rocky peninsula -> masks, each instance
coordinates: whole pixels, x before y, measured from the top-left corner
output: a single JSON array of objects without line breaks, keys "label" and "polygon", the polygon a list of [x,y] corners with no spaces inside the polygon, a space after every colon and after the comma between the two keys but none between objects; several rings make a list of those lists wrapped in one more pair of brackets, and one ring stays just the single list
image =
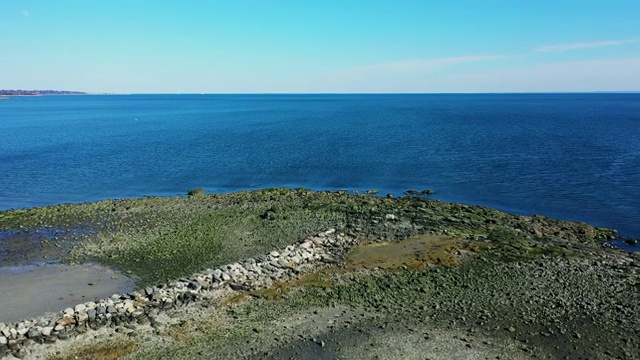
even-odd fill
[{"label": "rocky peninsula", "polygon": [[0,266],[23,266],[43,261],[58,262],[71,267],[95,262],[129,277],[137,290],[91,299],[50,314],[35,314],[29,319],[0,323],[0,356],[49,359],[266,358],[319,358],[496,359],[561,358],[640,359],[640,320],[635,314],[640,298],[640,255],[610,248],[605,241],[617,238],[616,231],[539,216],[518,216],[488,208],[428,200],[428,192],[406,192],[411,195],[397,198],[335,191],[327,192],[278,188],[228,194],[205,195],[197,190],[188,197],[124,199],[0,212]]}]

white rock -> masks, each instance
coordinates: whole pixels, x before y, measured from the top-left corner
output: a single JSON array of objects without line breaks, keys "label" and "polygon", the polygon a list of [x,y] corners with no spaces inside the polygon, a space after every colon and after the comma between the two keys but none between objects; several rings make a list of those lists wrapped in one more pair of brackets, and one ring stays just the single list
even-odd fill
[{"label": "white rock", "polygon": [[6,345],[7,343],[7,338],[3,336],[0,336],[0,345]]},{"label": "white rock", "polygon": [[311,247],[312,245],[312,241],[306,241],[300,245],[300,248],[305,249],[307,249]]},{"label": "white rock", "polygon": [[87,307],[85,307],[87,306],[83,304],[79,304],[77,305],[76,305],[74,309],[76,313],[77,312],[81,312],[85,311]]},{"label": "white rock", "polygon": [[77,322],[80,323],[84,322],[88,320],[88,314],[83,312],[77,314],[76,317]]},{"label": "white rock", "polygon": [[231,276],[229,274],[225,273],[222,274],[222,279],[223,281],[227,281],[231,280]]},{"label": "white rock", "polygon": [[42,334],[45,336],[50,336],[52,332],[54,329],[54,327],[53,327],[47,326],[49,327],[44,327],[42,330]]},{"label": "white rock", "polygon": [[60,324],[59,324],[54,327],[54,331],[59,331],[57,332],[64,330],[64,326]]},{"label": "white rock", "polygon": [[[331,228],[333,229],[330,229],[324,232],[319,234],[321,237],[325,237],[331,235],[335,233],[335,229]],[[323,235],[325,236],[322,236]]]},{"label": "white rock", "polygon": [[277,251],[273,251],[269,253],[270,256],[275,257],[279,257],[280,255],[281,254]]},{"label": "white rock", "polygon": [[284,259],[280,259],[278,262],[278,265],[281,267],[289,267],[289,262]]}]

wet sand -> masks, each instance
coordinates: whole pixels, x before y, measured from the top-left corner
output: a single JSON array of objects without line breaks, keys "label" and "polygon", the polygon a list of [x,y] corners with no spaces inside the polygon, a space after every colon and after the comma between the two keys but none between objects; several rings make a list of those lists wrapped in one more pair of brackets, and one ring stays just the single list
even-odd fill
[{"label": "wet sand", "polygon": [[0,322],[7,323],[29,318],[35,318],[43,315],[47,312],[57,312],[81,303],[108,297],[115,293],[129,292],[135,287],[133,281],[125,276],[105,267],[93,264],[71,266],[63,265],[30,265],[11,267],[0,267]]}]

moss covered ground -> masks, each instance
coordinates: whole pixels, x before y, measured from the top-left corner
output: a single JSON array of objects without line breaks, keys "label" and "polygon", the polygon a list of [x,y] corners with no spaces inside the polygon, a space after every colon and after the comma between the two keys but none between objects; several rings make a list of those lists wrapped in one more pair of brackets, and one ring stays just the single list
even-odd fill
[{"label": "moss covered ground", "polygon": [[[153,359],[202,358],[425,358],[546,358],[639,358],[640,323],[633,310],[640,303],[638,269],[639,259],[600,247],[600,242],[615,237],[615,231],[538,216],[519,216],[484,207],[445,203],[418,196],[391,198],[360,194],[276,188],[239,193],[167,198],[156,197],[116,200],[0,212],[0,261],[6,263],[13,258],[25,263],[44,257],[67,263],[97,262],[117,268],[137,279],[139,286],[172,280],[201,270],[267,253],[333,227],[356,238],[359,245],[344,254],[337,264],[264,289],[235,293],[215,301],[207,300],[169,314],[176,320],[137,337],[99,341],[88,346],[105,358]],[[81,354],[70,350],[54,356],[58,360]],[[115,351],[125,344],[127,352]]]},{"label": "moss covered ground", "polygon": [[[525,217],[507,214],[488,208],[438,202],[415,196],[392,199],[384,197],[350,194],[343,192],[316,192],[303,189],[277,188],[227,194],[167,198],[159,197],[100,201],[95,203],[73,204],[0,212],[0,230],[12,234],[4,237],[4,248],[0,250],[0,260],[37,261],[38,256],[70,263],[94,261],[117,268],[138,278],[139,286],[177,278],[207,268],[263,253],[296,242],[305,237],[335,227],[377,241],[395,241],[423,233],[446,234],[460,238],[490,239],[520,246],[532,239],[557,239],[592,244],[613,234],[610,230],[593,228],[585,224],[560,222],[542,217]],[[21,235],[30,241],[11,241],[12,237],[19,240]]]}]

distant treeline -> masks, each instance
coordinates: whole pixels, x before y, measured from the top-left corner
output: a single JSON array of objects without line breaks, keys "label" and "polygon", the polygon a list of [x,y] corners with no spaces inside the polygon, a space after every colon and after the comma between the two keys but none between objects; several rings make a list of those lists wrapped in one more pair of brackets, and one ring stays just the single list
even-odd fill
[{"label": "distant treeline", "polygon": [[6,96],[10,95],[14,96],[37,95],[55,95],[76,94],[88,94],[84,92],[74,91],[70,91],[48,90],[0,90],[0,96]]}]

